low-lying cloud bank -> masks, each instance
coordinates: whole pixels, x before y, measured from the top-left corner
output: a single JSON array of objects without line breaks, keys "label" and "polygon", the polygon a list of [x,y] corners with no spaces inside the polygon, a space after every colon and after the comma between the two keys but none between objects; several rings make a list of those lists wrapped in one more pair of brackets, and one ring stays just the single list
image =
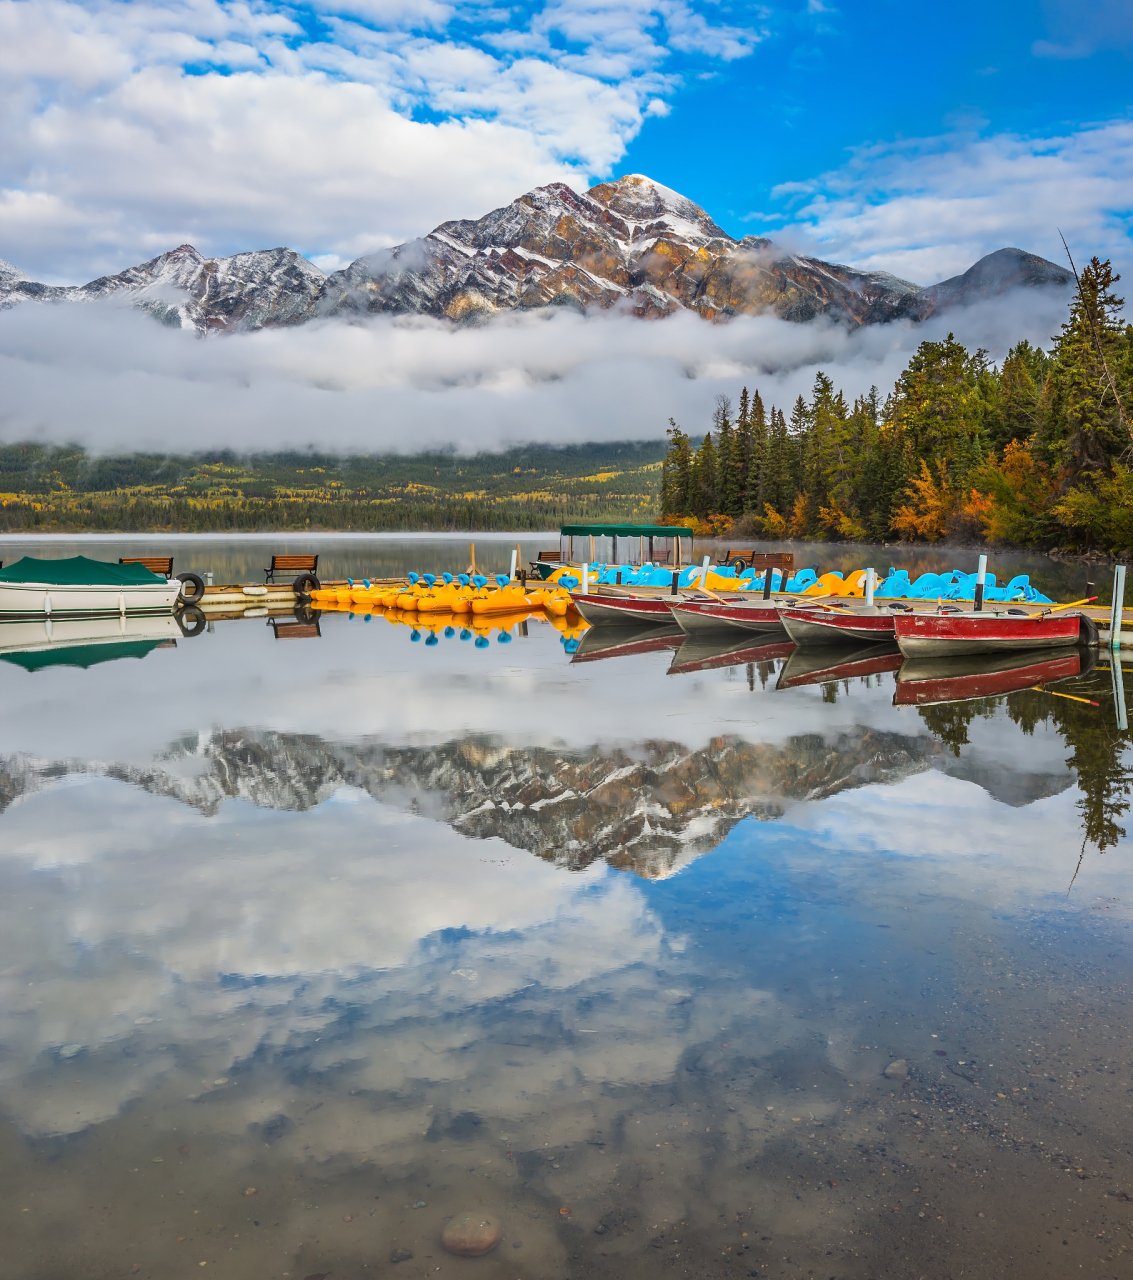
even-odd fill
[{"label": "low-lying cloud bank", "polygon": [[95,451],[315,448],[357,452],[414,452],[448,445],[469,453],[521,442],[577,442],[660,438],[671,415],[690,431],[706,429],[715,395],[759,386],[766,402],[788,407],[822,368],[850,398],[876,384],[885,394],[919,343],[952,332],[970,348],[983,347],[997,360],[1022,337],[1046,345],[1066,315],[1063,293],[1030,290],[941,316],[919,326],[896,324],[854,330],[821,321],[799,326],[770,316],[742,317],[717,325],[681,313],[655,323],[616,313],[584,316],[559,310],[507,315],[475,327],[458,327],[418,317],[378,318],[362,323],[326,322],[207,340],[161,326],[142,313],[113,303],[61,307],[26,304],[0,316],[0,441],[78,442]]}]

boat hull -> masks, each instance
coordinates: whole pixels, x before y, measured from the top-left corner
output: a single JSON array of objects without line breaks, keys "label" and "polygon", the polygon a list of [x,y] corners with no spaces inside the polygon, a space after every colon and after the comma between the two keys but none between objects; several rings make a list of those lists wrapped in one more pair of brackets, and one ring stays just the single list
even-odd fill
[{"label": "boat hull", "polygon": [[636,626],[669,624],[673,619],[670,606],[665,597],[646,598],[603,595],[571,591],[571,597],[579,613],[591,625],[629,625]]},{"label": "boat hull", "polygon": [[892,643],[894,639],[894,617],[890,614],[864,614],[835,612],[818,609],[779,609],[782,623],[792,640],[801,645],[826,645],[842,643],[858,644],[871,642]]},{"label": "boat hull", "polygon": [[1073,646],[1079,642],[1082,632],[1082,618],[1077,614],[1011,616],[980,613],[957,613],[953,614],[906,614],[895,619],[895,637],[902,652],[909,657],[942,656],[1022,651]]},{"label": "boat hull", "polygon": [[571,663],[583,663],[619,657],[635,656],[652,652],[677,650],[685,639],[684,633],[673,623],[662,625],[646,625],[632,628],[620,626],[616,629],[604,627],[592,627],[582,638],[578,648],[571,657]]},{"label": "boat hull", "polygon": [[172,614],[182,586],[178,579],[167,581],[129,585],[61,584],[0,582],[0,617],[12,619],[28,619],[115,616],[126,614]]},{"label": "boat hull", "polygon": [[734,630],[764,634],[783,634],[783,626],[777,609],[771,605],[688,600],[672,605],[672,616],[687,634],[692,635]]},{"label": "boat hull", "polygon": [[751,639],[733,631],[694,637],[681,636],[685,641],[674,655],[668,674],[681,675],[788,658],[795,650],[795,644],[783,637],[752,646]]}]

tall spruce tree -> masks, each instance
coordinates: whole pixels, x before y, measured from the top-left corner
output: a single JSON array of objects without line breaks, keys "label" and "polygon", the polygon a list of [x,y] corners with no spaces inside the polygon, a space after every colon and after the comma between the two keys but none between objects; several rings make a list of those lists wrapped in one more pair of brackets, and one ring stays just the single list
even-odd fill
[{"label": "tall spruce tree", "polygon": [[767,462],[769,443],[768,425],[762,397],[757,389],[750,402],[749,414],[747,468],[745,479],[743,507],[746,512],[762,513],[764,504],[764,479]]},{"label": "tall spruce tree", "polygon": [[738,443],[731,419],[731,400],[725,396],[718,396],[714,416],[714,423],[716,430],[716,450],[717,474],[715,488],[717,504],[712,511],[735,518],[742,513],[742,492]]},{"label": "tall spruce tree", "polygon": [[711,432],[707,432],[694,456],[691,472],[689,509],[690,513],[702,518],[719,510],[718,497],[716,487],[718,472],[717,453]]},{"label": "tall spruce tree", "polygon": [[689,438],[671,417],[667,433],[669,444],[662,466],[661,511],[663,515],[682,516],[690,511],[690,491],[693,454]]}]

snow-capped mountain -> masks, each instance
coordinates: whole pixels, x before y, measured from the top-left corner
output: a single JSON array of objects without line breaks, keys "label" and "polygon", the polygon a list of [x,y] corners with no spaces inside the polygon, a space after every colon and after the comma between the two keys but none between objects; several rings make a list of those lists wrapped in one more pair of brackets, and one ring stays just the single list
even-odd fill
[{"label": "snow-capped mountain", "polygon": [[914,318],[1021,287],[1068,286],[1071,274],[1054,264],[1018,249],[1002,249],[980,260],[966,273],[926,289],[885,272],[867,272],[780,250],[768,238],[728,236],[699,205],[642,175],[630,175],[580,193],[560,182],[536,189],[479,219],[445,222],[421,239],[360,258],[329,277],[292,249],[280,248],[207,259],[188,244],[128,270],[75,287],[46,286],[26,279],[16,267],[0,262],[0,303],[85,301],[120,293],[167,323],[200,330],[248,330],[303,322],[323,315],[422,314],[463,321],[515,309],[566,305],[581,309],[621,307],[640,316],[657,317],[688,309],[710,320],[768,312],[802,323],[823,314],[855,325]]}]

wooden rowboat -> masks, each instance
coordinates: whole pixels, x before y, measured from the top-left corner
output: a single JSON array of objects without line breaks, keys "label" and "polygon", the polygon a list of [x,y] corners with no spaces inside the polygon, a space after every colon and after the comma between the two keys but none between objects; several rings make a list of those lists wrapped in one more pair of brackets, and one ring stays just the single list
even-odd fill
[{"label": "wooden rowboat", "polygon": [[899,669],[904,661],[900,652],[893,643],[885,646],[870,643],[855,650],[849,650],[845,645],[801,646],[794,651],[782,670],[775,687],[780,690],[883,674]]},{"label": "wooden rowboat", "polygon": [[571,658],[571,663],[582,663],[617,657],[633,656],[653,652],[678,649],[685,639],[684,633],[674,624],[660,626],[618,627],[594,627],[587,631]]},{"label": "wooden rowboat", "polygon": [[906,656],[939,656],[1005,652],[1067,647],[1092,638],[1090,631],[1097,632],[1094,623],[1077,613],[1052,613],[1026,614],[1021,611],[1000,612],[952,612],[903,614],[894,620],[896,642]]},{"label": "wooden rowboat", "polygon": [[592,625],[606,624],[639,626],[668,624],[674,621],[667,596],[647,597],[590,593],[585,594],[579,591],[571,591],[571,598],[578,611],[586,621]]},{"label": "wooden rowboat", "polygon": [[894,615],[890,612],[880,613],[855,612],[818,606],[803,608],[779,608],[783,626],[793,641],[800,645],[875,642],[892,643],[894,639]]},{"label": "wooden rowboat", "polygon": [[672,616],[686,633],[690,635],[731,630],[761,633],[782,633],[783,627],[777,607],[771,603],[721,600],[686,600],[672,603]]}]

